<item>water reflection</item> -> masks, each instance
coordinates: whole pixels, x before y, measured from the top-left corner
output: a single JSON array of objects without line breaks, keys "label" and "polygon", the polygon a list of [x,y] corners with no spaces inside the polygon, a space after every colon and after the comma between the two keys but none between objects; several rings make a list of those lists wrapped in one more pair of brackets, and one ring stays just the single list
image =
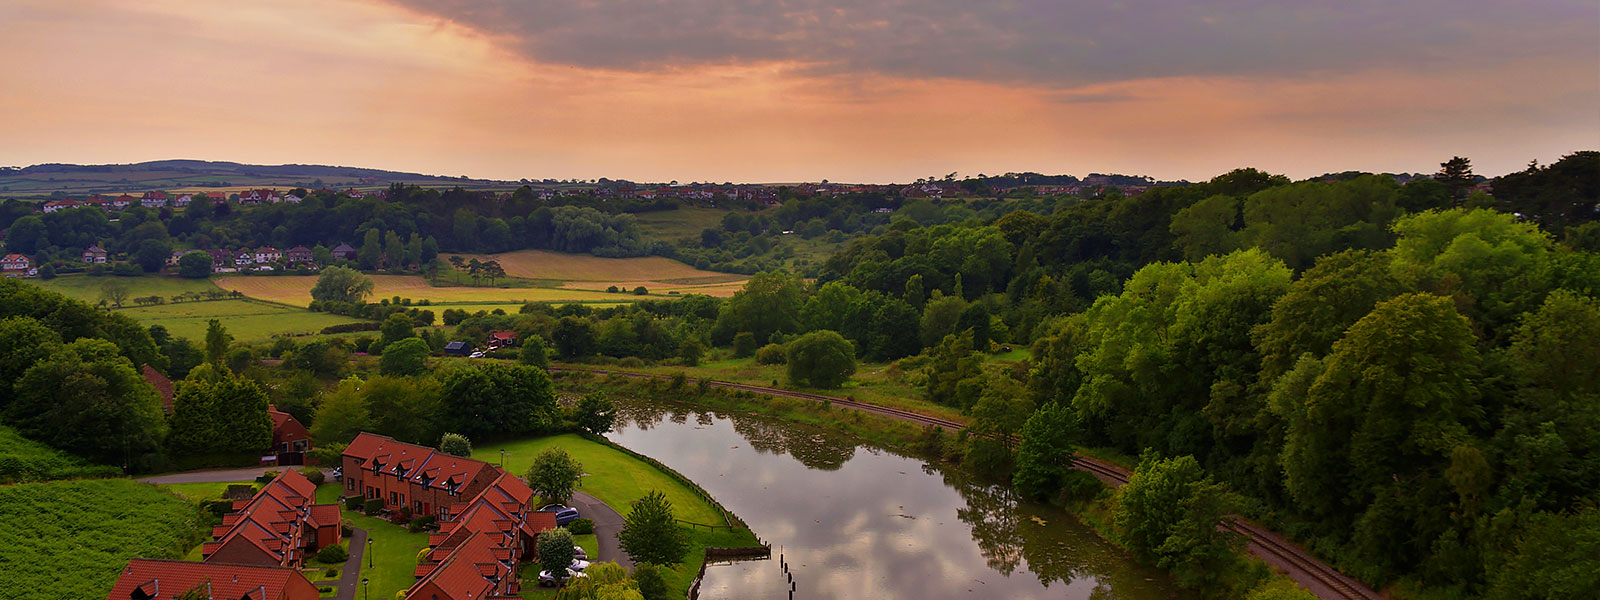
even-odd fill
[{"label": "water reflection", "polygon": [[[857,443],[853,439],[813,427],[746,413],[697,410],[683,405],[628,402],[619,407],[619,430],[609,436],[620,444],[659,459],[702,485],[787,557],[798,584],[797,598],[910,598],[927,599],[981,597],[1034,598],[1170,598],[1172,590],[1158,573],[1132,564],[1066,514],[1051,507],[1022,502],[1008,489],[976,480],[957,470],[940,468]],[[788,585],[775,561],[709,569],[701,598],[785,598]]]}]

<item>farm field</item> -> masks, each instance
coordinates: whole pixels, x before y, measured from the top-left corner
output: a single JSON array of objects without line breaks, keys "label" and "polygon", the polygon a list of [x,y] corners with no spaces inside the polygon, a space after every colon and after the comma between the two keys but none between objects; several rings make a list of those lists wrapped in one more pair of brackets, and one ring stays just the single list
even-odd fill
[{"label": "farm field", "polygon": [[723,209],[692,207],[681,207],[676,210],[643,212],[635,214],[636,219],[641,228],[657,239],[674,242],[681,238],[693,238],[698,239],[704,229],[720,227],[722,218],[731,211]]},{"label": "farm field", "polygon": [[315,334],[328,326],[361,321],[353,318],[245,300],[223,300],[219,301],[190,302],[121,309],[120,313],[132,317],[146,325],[163,325],[173,336],[186,338],[198,342],[203,341],[209,319],[219,319],[235,339],[241,341],[263,340],[279,334]]},{"label": "farm field", "polygon": [[74,274],[61,276],[51,280],[33,278],[25,280],[34,285],[92,304],[98,303],[102,297],[102,288],[107,284],[127,285],[130,305],[132,298],[155,295],[167,298],[188,292],[205,292],[219,289],[208,279],[191,279],[154,275],[134,277],[101,276],[97,277]]},{"label": "farm field", "polygon": [[[416,301],[426,299],[433,303],[451,303],[474,304],[480,303],[569,302],[613,302],[643,298],[598,292],[544,288],[435,287],[419,276],[394,275],[373,275],[375,289],[369,301],[398,296]],[[312,301],[310,290],[315,285],[317,276],[273,276],[267,277],[233,276],[216,279],[216,285],[224,289],[239,291],[250,297],[299,306],[307,306]]]},{"label": "farm field", "polygon": [[476,260],[497,260],[510,276],[527,279],[564,282],[561,287],[569,289],[604,289],[610,285],[629,284],[628,289],[642,284],[655,294],[660,288],[660,293],[676,289],[685,294],[682,288],[715,284],[743,283],[747,276],[700,270],[684,263],[662,257],[606,258],[583,254],[569,254],[535,250],[525,250],[494,255],[444,254],[446,258],[459,255],[464,261]]},{"label": "farm field", "polygon": [[100,479],[18,484],[0,487],[0,535],[0,573],[5,573],[5,598],[103,598],[130,557],[180,559],[202,536],[200,514],[195,504],[152,485],[125,479]]}]

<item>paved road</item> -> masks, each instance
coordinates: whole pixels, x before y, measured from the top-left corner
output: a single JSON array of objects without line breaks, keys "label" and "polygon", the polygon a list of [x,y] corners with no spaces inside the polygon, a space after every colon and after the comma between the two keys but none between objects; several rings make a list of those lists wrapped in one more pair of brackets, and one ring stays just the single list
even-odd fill
[{"label": "paved road", "polygon": [[348,560],[344,563],[335,598],[337,600],[355,600],[360,586],[360,572],[363,566],[364,554],[368,535],[366,530],[359,528],[353,528],[353,532],[349,539],[349,545]]},{"label": "paved road", "polygon": [[[237,469],[214,469],[193,471],[140,478],[138,481],[156,484],[252,481],[267,471],[274,471],[281,472],[285,469],[291,468],[298,469],[303,467],[286,467],[257,467]],[[331,472],[325,470],[324,473],[330,482],[332,479]]]},{"label": "paved road", "polygon": [[625,568],[632,568],[634,564],[630,557],[623,551],[617,538],[618,533],[624,524],[624,519],[617,511],[590,495],[580,491],[573,491],[572,506],[578,510],[581,517],[593,520],[598,544],[598,556],[590,559],[601,561],[613,561]]}]

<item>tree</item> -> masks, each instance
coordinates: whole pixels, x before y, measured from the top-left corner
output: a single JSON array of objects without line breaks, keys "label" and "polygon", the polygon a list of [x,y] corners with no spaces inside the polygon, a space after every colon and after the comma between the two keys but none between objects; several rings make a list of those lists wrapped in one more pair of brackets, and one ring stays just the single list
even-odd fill
[{"label": "tree", "polygon": [[566,502],[571,496],[583,471],[583,466],[569,455],[563,448],[548,448],[536,456],[526,475],[530,488],[545,500],[551,502]]},{"label": "tree", "polygon": [[13,385],[13,398],[5,408],[5,422],[24,436],[102,464],[123,464],[131,470],[141,470],[147,455],[156,454],[166,431],[158,394],[111,342],[97,339],[80,339],[60,347],[53,353],[29,367]]},{"label": "tree", "polygon": [[60,335],[31,317],[9,317],[0,320],[0,410],[9,403],[13,393],[13,384],[35,363],[48,357],[56,351],[61,344]]},{"label": "tree", "polygon": [[543,370],[525,365],[500,363],[482,363],[442,370],[437,376],[443,386],[441,424],[447,429],[480,439],[486,436],[527,434],[551,427],[555,424],[557,407],[549,376]]},{"label": "tree", "polygon": [[1186,586],[1214,592],[1234,558],[1235,549],[1243,543],[1236,534],[1220,530],[1218,526],[1229,510],[1225,491],[1205,475],[1198,462],[1191,455],[1163,460],[1147,453],[1127,484],[1118,489],[1113,519],[1117,535],[1135,556],[1171,570],[1179,581]]},{"label": "tree", "polygon": [[586,318],[571,316],[566,316],[557,321],[552,332],[552,339],[560,356],[569,359],[594,355],[598,347],[598,338],[593,322]]},{"label": "tree", "polygon": [[426,342],[417,337],[410,337],[384,347],[380,360],[380,371],[386,375],[416,375],[426,372],[426,359],[429,355],[430,349]]},{"label": "tree", "polygon": [[313,299],[323,303],[330,302],[361,303],[373,290],[374,283],[372,279],[359,271],[345,267],[333,266],[323,270],[311,291]]},{"label": "tree", "polygon": [[113,280],[103,283],[101,287],[101,296],[102,300],[117,308],[121,308],[124,302],[128,298],[129,292],[129,286],[125,283]]},{"label": "tree", "polygon": [[45,222],[39,215],[28,215],[20,218],[13,222],[7,232],[7,248],[12,251],[27,254],[35,254],[47,248],[51,245],[48,239],[48,228]]},{"label": "tree", "polygon": [[763,272],[753,276],[746,286],[723,304],[714,329],[714,341],[719,344],[728,342],[738,332],[752,332],[760,344],[767,343],[774,334],[796,333],[800,328],[800,312],[802,305],[802,284],[798,277],[780,272]]},{"label": "tree", "polygon": [[181,277],[193,279],[206,278],[211,274],[213,266],[212,258],[208,253],[200,251],[191,251],[181,256],[178,262],[178,272]]},{"label": "tree", "polygon": [[1059,490],[1071,468],[1076,445],[1080,440],[1079,429],[1074,415],[1070,409],[1052,401],[1030,416],[1022,428],[1012,481],[1019,492],[1036,500],[1047,500]]},{"label": "tree", "polygon": [[1476,180],[1469,159],[1457,156],[1441,164],[1441,170],[1432,177],[1444,184],[1449,190],[1452,197],[1458,200],[1462,199],[1473,186]]},{"label": "tree", "polygon": [[413,328],[414,324],[413,319],[402,312],[397,312],[388,316],[381,325],[380,330],[381,334],[380,343],[384,348],[391,344],[407,338],[411,338],[415,336]]},{"label": "tree", "polygon": [[687,337],[683,341],[680,346],[678,355],[686,366],[697,366],[704,354],[704,348],[698,339]]},{"label": "tree", "polygon": [[228,346],[232,339],[218,319],[210,319],[208,323],[205,341],[205,352],[206,360],[212,364],[221,365],[225,356]]},{"label": "tree", "polygon": [[790,342],[787,351],[788,376],[791,382],[818,388],[837,388],[856,371],[854,348],[850,342],[835,332],[825,330],[808,333]]},{"label": "tree", "polygon": [[378,267],[382,259],[383,250],[382,245],[382,233],[377,227],[366,229],[362,244],[357,253],[357,262],[362,270],[373,270]]},{"label": "tree", "polygon": [[372,429],[372,418],[362,394],[363,380],[356,377],[349,377],[340,382],[336,389],[323,396],[309,432],[320,447],[335,443],[347,443],[363,431]]},{"label": "tree", "polygon": [[624,526],[618,534],[618,540],[629,556],[638,562],[659,565],[669,565],[681,562],[688,549],[687,534],[677,525],[671,503],[661,491],[653,490],[635,503],[633,509],[626,518]]},{"label": "tree", "polygon": [[649,563],[643,563],[635,566],[632,576],[637,584],[639,592],[645,600],[667,600],[669,596],[669,589],[661,573],[660,567]]},{"label": "tree", "polygon": [[472,450],[470,441],[466,436],[455,433],[445,433],[441,438],[438,446],[441,451],[447,454],[465,458],[471,456]]},{"label": "tree", "polygon": [[434,379],[425,377],[407,377],[379,376],[367,380],[362,387],[361,394],[365,405],[371,417],[371,425],[374,430],[408,443],[425,444],[437,439],[440,434],[440,385]]},{"label": "tree", "polygon": [[574,419],[580,428],[594,435],[602,435],[612,430],[615,424],[616,416],[616,405],[600,391],[584,395],[579,401],[574,412]]},{"label": "tree", "polygon": [[539,533],[536,544],[540,567],[543,571],[548,572],[559,579],[566,576],[567,569],[575,556],[573,536],[566,528],[556,528]]},{"label": "tree", "polygon": [[160,271],[172,253],[171,244],[165,241],[153,239],[147,239],[140,242],[134,254],[134,260],[146,273],[152,273]]},{"label": "tree", "polygon": [[522,342],[522,347],[519,352],[518,358],[520,363],[542,369],[548,369],[548,358],[544,339],[536,335],[528,335]]},{"label": "tree", "polygon": [[272,423],[267,414],[268,400],[266,392],[255,382],[226,372],[215,372],[216,367],[208,365],[196,369],[190,378],[178,383],[166,446],[176,455],[196,455],[216,453],[258,453],[272,445]]}]

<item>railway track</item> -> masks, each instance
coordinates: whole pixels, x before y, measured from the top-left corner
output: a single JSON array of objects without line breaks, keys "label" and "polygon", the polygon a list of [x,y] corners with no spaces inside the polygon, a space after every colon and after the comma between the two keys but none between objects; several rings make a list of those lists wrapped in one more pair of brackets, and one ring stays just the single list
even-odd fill
[{"label": "railway track", "polygon": [[[1293,579],[1324,600],[1381,600],[1382,596],[1363,584],[1339,572],[1283,538],[1240,517],[1232,516],[1218,526],[1243,536],[1247,541],[1247,550],[1269,563],[1282,569]],[[834,406],[885,416],[926,426],[936,426],[952,431],[959,431],[966,424],[901,409],[867,403],[845,398],[721,381],[708,381],[711,387],[830,403]],[[1130,473],[1120,467],[1092,458],[1074,457],[1072,467],[1091,473],[1109,485],[1120,486],[1129,482]],[[566,367],[549,367],[551,371],[575,372],[643,379],[670,379],[665,375]]]}]

